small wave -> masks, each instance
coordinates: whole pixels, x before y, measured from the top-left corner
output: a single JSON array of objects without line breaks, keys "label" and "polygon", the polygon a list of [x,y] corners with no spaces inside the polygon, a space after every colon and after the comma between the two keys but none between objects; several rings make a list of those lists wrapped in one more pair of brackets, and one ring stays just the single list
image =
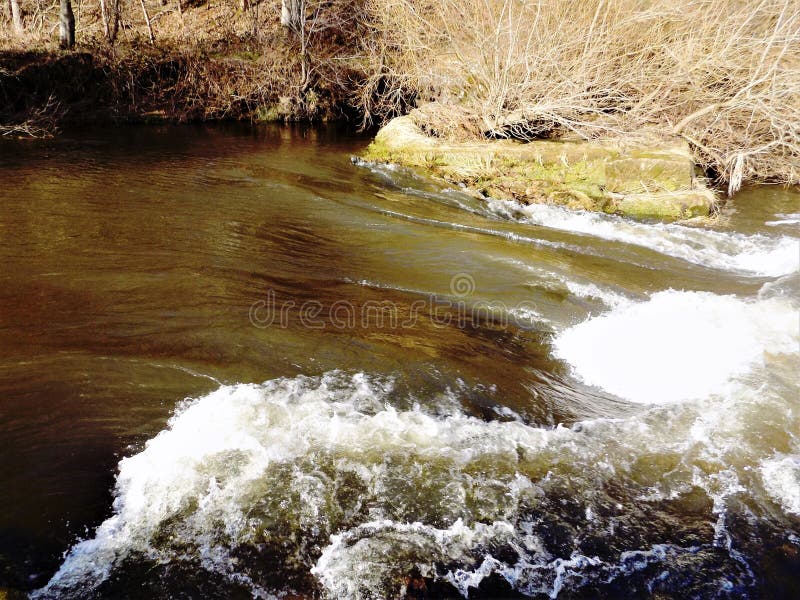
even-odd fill
[{"label": "small wave", "polygon": [[569,363],[582,380],[633,402],[648,403],[665,403],[705,397],[720,390],[735,376],[746,374],[754,365],[763,364],[765,353],[798,353],[798,333],[800,326],[798,310],[788,299],[778,297],[751,301],[704,292],[687,292],[668,290],[654,294],[648,301],[622,305],[609,313],[591,318],[562,332],[554,341],[555,355]]},{"label": "small wave", "polygon": [[543,317],[541,313],[534,307],[522,304],[515,307],[508,308],[508,314],[516,325],[521,328],[528,328],[547,324],[551,324],[549,320]]},{"label": "small wave", "polygon": [[779,456],[762,461],[760,471],[765,489],[775,501],[779,503],[786,512],[800,517],[800,456]]},{"label": "small wave", "polygon": [[640,246],[702,266],[754,276],[779,276],[800,270],[800,239],[787,236],[773,237],[758,234],[751,235],[694,228],[673,224],[647,224],[604,214],[570,210],[560,207],[540,204],[522,205],[511,201],[489,200],[487,205],[491,211],[506,218],[557,229]]},{"label": "small wave", "polygon": [[570,292],[578,297],[600,299],[606,306],[614,308],[622,306],[630,303],[630,299],[622,295],[600,287],[598,285],[590,283],[581,283],[571,280],[564,280],[564,282]]},{"label": "small wave", "polygon": [[539,277],[548,283],[555,282],[563,287],[569,293],[579,298],[600,300],[606,306],[612,308],[621,306],[629,303],[633,300],[625,295],[615,291],[606,286],[600,286],[588,280],[581,280],[532,264],[527,263],[517,259],[500,259],[505,263],[522,269]]},{"label": "small wave", "polygon": [[800,213],[780,213],[775,215],[778,219],[765,222],[767,226],[776,226],[787,225],[800,224]]},{"label": "small wave", "polygon": [[397,291],[410,294],[430,296],[432,293],[421,290],[394,285],[370,280],[366,279],[356,280],[346,277],[340,280],[345,283],[373,289]]},{"label": "small wave", "polygon": [[455,230],[504,238],[510,241],[535,245],[546,247],[570,250],[578,253],[585,254],[589,253],[585,249],[578,246],[554,241],[541,239],[520,235],[513,232],[503,231],[490,228],[480,227],[458,223],[408,215],[389,210],[380,210],[380,213],[392,217],[412,222]]},{"label": "small wave", "polygon": [[[439,577],[449,583],[466,599],[490,576],[499,575],[515,589],[533,597],[544,595],[555,599],[563,589],[577,589],[596,581],[610,582],[620,576],[633,574],[655,563],[673,560],[683,554],[697,553],[701,548],[683,548],[666,544],[658,544],[647,550],[627,551],[620,554],[617,561],[612,562],[574,552],[567,558],[552,558],[538,537],[530,534],[521,538],[510,523],[503,521],[466,526],[460,519],[449,527],[442,529],[418,522],[404,523],[386,520],[367,523],[346,532],[333,536],[312,571],[321,582],[329,598],[370,598],[385,582],[389,570],[395,570],[399,576],[415,570],[422,577],[432,578]],[[504,543],[516,545],[520,558],[510,563],[480,549],[496,547]],[[375,558],[390,555],[403,545],[405,559],[388,566]],[[454,562],[463,565],[438,574],[433,564],[446,564]]]},{"label": "small wave", "polygon": [[[421,577],[432,577],[436,575],[433,564],[463,560],[474,548],[513,539],[515,530],[511,524],[501,521],[490,524],[476,523],[471,527],[466,525],[459,519],[449,527],[440,529],[419,522],[403,523],[386,519],[366,523],[340,534],[332,536],[329,544],[323,551],[312,572],[319,580],[330,598],[363,598],[371,596],[370,592],[381,589],[392,571],[400,576],[411,571],[416,567]],[[391,555],[398,544],[403,544],[405,556],[389,565],[376,566],[376,557]],[[457,585],[465,596],[467,585]]]}]

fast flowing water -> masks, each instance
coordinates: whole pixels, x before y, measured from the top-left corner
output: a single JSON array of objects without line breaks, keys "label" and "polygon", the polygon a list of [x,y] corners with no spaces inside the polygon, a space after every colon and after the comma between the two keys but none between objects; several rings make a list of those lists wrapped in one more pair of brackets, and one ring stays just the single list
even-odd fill
[{"label": "fast flowing water", "polygon": [[43,142],[3,142],[0,155],[0,586],[42,598],[133,598],[648,597],[797,597],[800,592],[800,232],[800,194],[773,187],[740,192],[712,228],[648,224],[551,207],[480,201],[399,170],[350,162],[367,140],[328,129],[170,127],[90,132]]}]

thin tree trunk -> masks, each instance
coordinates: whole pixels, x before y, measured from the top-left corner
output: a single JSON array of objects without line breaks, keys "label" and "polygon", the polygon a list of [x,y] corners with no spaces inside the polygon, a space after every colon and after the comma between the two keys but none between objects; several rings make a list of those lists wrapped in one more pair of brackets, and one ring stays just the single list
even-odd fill
[{"label": "thin tree trunk", "polygon": [[9,0],[9,5],[10,3],[12,21],[14,30],[17,35],[21,35],[24,31],[19,3],[19,0]]},{"label": "thin tree trunk", "polygon": [[143,12],[146,23],[148,30],[150,43],[153,44],[155,43],[155,39],[150,19],[146,7],[144,0],[140,0],[141,7]]},{"label": "thin tree trunk", "polygon": [[110,40],[109,20],[106,8],[105,0],[99,0],[99,2],[101,13],[101,18],[103,22],[104,32],[106,39]]},{"label": "thin tree trunk", "polygon": [[249,10],[250,6],[249,0],[242,0],[241,7],[242,5],[242,10],[245,12]]},{"label": "thin tree trunk", "polygon": [[301,92],[306,92],[310,82],[309,64],[307,48],[307,41],[305,31],[302,31],[300,36],[301,42],[301,78],[302,76]]},{"label": "thin tree trunk", "polygon": [[301,0],[281,0],[281,26],[296,30],[300,21],[300,10]]},{"label": "thin tree trunk", "polygon": [[310,69],[308,53],[308,33],[306,27],[307,23],[305,18],[306,10],[306,0],[281,0],[281,25],[286,28],[296,36],[300,46],[301,84],[301,91],[303,92],[308,88],[310,81]]},{"label": "thin tree trunk", "polygon": [[109,42],[113,44],[117,36],[119,30],[120,16],[120,7],[119,0],[112,0],[112,12],[109,36]]},{"label": "thin tree trunk", "polygon": [[183,17],[181,0],[176,0],[178,13],[181,21],[183,21]]},{"label": "thin tree trunk", "polygon": [[71,4],[71,0],[61,0],[60,5],[59,38],[60,47],[63,49],[71,49],[75,43],[75,19]]}]

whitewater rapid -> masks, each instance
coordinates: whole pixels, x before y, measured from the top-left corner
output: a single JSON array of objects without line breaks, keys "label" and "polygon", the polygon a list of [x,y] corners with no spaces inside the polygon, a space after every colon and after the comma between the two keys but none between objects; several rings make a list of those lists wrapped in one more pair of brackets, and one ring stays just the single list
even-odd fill
[{"label": "whitewater rapid", "polygon": [[673,224],[645,223],[594,212],[576,211],[557,206],[538,204],[524,205],[511,201],[489,199],[487,203],[489,211],[505,218],[534,225],[597,237],[605,240],[636,245],[701,266],[753,276],[775,277],[790,274],[800,269],[800,239],[789,235],[771,236],[760,234],[748,235]]},{"label": "whitewater rapid", "polygon": [[[102,591],[116,575],[144,565],[158,574],[177,564],[207,573],[256,598],[271,598],[299,592],[350,600],[402,597],[420,579],[446,586],[465,597],[486,586],[554,599],[567,589],[591,596],[623,588],[632,595],[745,596],[758,584],[754,569],[765,546],[797,548],[800,513],[800,309],[797,296],[800,240],[789,236],[750,235],[630,221],[547,206],[525,206],[489,200],[492,216],[640,247],[721,272],[772,279],[751,296],[671,289],[631,294],[561,270],[517,260],[516,266],[579,297],[599,300],[603,307],[579,322],[554,323],[546,343],[567,376],[620,398],[633,406],[629,416],[578,420],[568,426],[526,422],[498,400],[497,420],[480,419],[468,412],[460,389],[423,397],[398,392],[394,376],[335,370],[322,375],[281,378],[258,384],[223,385],[211,393],[181,402],[165,428],[135,454],[119,461],[112,513],[91,536],[74,544],[47,585],[33,594],[34,598],[81,598]],[[381,214],[421,224],[579,253],[582,247],[484,227],[448,223],[382,209]],[[423,295],[425,290],[357,278],[347,284]],[[532,321],[550,318],[537,309],[522,315]],[[293,588],[308,581],[313,590]]]},{"label": "whitewater rapid", "polygon": [[[781,508],[789,516],[796,513],[797,455],[777,455],[763,437],[782,439],[800,428],[800,406],[762,386],[763,378],[732,380],[724,393],[697,401],[654,407],[630,418],[585,420],[570,427],[545,428],[514,421],[483,421],[461,412],[456,394],[444,394],[423,408],[410,399],[408,409],[391,406],[392,380],[367,375],[333,372],[321,377],[282,378],[259,385],[224,386],[205,396],[181,404],[165,430],[147,443],[141,452],[120,461],[112,516],[101,524],[93,537],[75,545],[47,586],[34,595],[39,598],[78,597],[102,585],[114,571],[141,560],[163,565],[182,560],[246,588],[255,597],[268,597],[286,590],[270,588],[270,566],[238,558],[240,548],[272,543],[288,545],[291,553],[271,568],[306,570],[329,598],[378,598],[399,595],[407,572],[448,583],[465,595],[488,577],[499,577],[518,592],[556,596],[565,585],[575,589],[621,578],[648,579],[649,565],[680,559],[697,565],[723,563],[716,585],[750,586],[754,577],[725,526],[730,498],[751,498],[759,512]],[[670,502],[679,503],[696,489],[712,499],[704,518],[716,523],[713,535],[691,534],[696,543],[685,546],[667,527]],[[782,413],[780,424],[753,429],[751,420],[766,411]],[[549,529],[565,517],[565,509],[571,516],[562,541]],[[636,536],[614,531],[622,522],[635,527]],[[571,498],[565,505],[563,483],[569,481]],[[761,464],[760,477],[752,477],[749,465]],[[597,545],[598,535],[609,547],[602,552]],[[616,483],[626,481],[623,494]],[[789,446],[797,453],[797,438]]]}]

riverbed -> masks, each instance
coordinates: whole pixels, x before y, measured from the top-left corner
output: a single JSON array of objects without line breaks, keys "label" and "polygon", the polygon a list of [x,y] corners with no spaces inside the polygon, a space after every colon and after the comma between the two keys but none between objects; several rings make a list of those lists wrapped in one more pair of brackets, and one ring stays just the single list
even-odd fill
[{"label": "riverbed", "polygon": [[64,134],[52,140],[0,143],[0,585],[42,598],[97,598],[682,597],[793,598],[800,595],[800,200],[799,192],[768,186],[745,189],[726,204],[714,225],[691,227],[640,222],[549,206],[480,200],[405,170],[352,160],[370,140],[339,128],[227,126],[132,127]]}]

